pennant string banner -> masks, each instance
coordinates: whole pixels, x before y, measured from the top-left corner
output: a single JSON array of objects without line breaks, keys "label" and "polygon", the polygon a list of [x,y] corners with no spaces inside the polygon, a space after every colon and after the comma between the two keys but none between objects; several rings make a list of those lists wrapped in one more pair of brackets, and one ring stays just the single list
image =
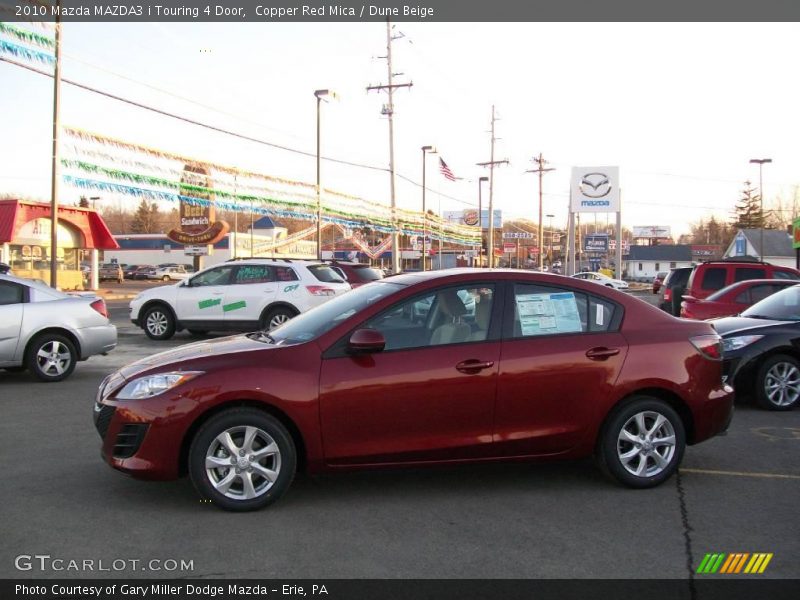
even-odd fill
[{"label": "pennant string banner", "polygon": [[[75,188],[164,202],[187,202],[200,205],[212,204],[221,209],[313,221],[318,217],[315,185],[221,165],[112,138],[70,127],[64,127],[63,156],[61,160],[63,182]],[[322,195],[323,221],[349,229],[370,229],[384,233],[393,233],[393,220],[401,234],[417,236],[423,233],[423,216],[421,212],[396,209],[393,216],[391,208],[381,203],[324,188]],[[479,228],[450,222],[427,214],[428,234],[446,242],[470,246],[478,246],[480,239]],[[362,242],[364,251],[370,254],[381,248],[372,249]]]}]

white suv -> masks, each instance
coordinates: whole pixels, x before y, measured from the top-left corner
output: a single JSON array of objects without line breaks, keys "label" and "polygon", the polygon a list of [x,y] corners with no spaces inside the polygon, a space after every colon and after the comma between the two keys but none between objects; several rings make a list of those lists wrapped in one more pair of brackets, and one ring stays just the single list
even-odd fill
[{"label": "white suv", "polygon": [[157,340],[169,340],[177,330],[186,329],[195,334],[216,330],[252,331],[258,329],[271,329],[351,288],[327,265],[311,261],[280,259],[248,259],[231,261],[205,269],[177,284],[157,287],[138,294],[130,303],[130,319],[136,325],[143,328],[148,337]]}]

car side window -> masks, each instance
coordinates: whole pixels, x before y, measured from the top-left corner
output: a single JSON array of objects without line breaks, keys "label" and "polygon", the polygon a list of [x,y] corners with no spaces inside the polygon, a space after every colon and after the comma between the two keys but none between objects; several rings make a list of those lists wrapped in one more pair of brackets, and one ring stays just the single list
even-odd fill
[{"label": "car side window", "polygon": [[299,279],[297,275],[293,269],[289,267],[275,267],[275,274],[276,280],[281,282],[288,281],[296,281]]},{"label": "car side window", "polygon": [[750,290],[746,289],[739,294],[734,298],[734,303],[748,305],[752,303],[750,299]]},{"label": "car side window", "polygon": [[795,280],[799,280],[800,278],[796,273],[785,271],[775,270],[773,273],[773,279]]},{"label": "car side window", "polygon": [[234,266],[230,265],[226,265],[203,272],[191,279],[191,285],[194,287],[204,286],[227,285],[230,281]]},{"label": "car side window", "polygon": [[4,305],[21,304],[24,298],[24,293],[23,286],[10,282],[4,281],[0,281],[0,306]]},{"label": "car side window", "polygon": [[762,268],[741,267],[743,268],[736,268],[734,274],[734,281],[736,282],[755,279],[762,279],[766,278],[766,270]]},{"label": "car side window", "polygon": [[777,286],[770,284],[762,284],[751,287],[751,302],[754,303],[764,299],[771,295],[782,288],[782,286]]},{"label": "car side window", "polygon": [[381,332],[386,340],[385,351],[418,348],[450,344],[485,341],[488,335],[494,296],[494,286],[462,286],[441,289],[402,301],[364,323],[361,327],[374,329]]},{"label": "car side window", "polygon": [[253,284],[273,282],[275,279],[272,267],[268,265],[240,265],[236,271],[233,284]]},{"label": "car side window", "polygon": [[600,332],[615,330],[618,325],[621,308],[616,304],[603,298],[578,291],[534,284],[514,284],[514,305],[513,338],[521,338],[533,336],[555,335],[567,333]]},{"label": "car side window", "polygon": [[711,290],[715,291],[720,289],[725,286],[726,272],[725,268],[709,268],[704,272],[701,287],[704,290]]},{"label": "car side window", "polygon": [[567,289],[531,284],[515,284],[513,300],[514,319],[513,324],[513,338],[583,332],[588,331],[589,302],[586,294]]}]

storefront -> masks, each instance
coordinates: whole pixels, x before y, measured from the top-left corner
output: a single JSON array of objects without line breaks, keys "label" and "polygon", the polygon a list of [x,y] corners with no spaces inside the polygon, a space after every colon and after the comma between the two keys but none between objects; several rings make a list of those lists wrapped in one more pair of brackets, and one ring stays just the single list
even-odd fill
[{"label": "storefront", "polygon": [[[49,204],[15,200],[1,200],[0,205],[0,261],[10,265],[15,275],[28,278],[41,279],[49,284],[51,259],[51,213]],[[58,271],[57,284],[62,289],[85,289],[80,263],[91,262],[93,273],[97,272],[97,251],[103,249],[115,249],[119,247],[102,218],[93,209],[70,206],[65,206],[58,209],[57,246],[55,256]]]}]

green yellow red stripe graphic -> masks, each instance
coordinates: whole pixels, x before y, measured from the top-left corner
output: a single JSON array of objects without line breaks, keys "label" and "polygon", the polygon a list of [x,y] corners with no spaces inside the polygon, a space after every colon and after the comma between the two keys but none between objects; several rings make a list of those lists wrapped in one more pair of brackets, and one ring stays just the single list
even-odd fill
[{"label": "green yellow red stripe graphic", "polygon": [[706,553],[697,570],[697,574],[713,574],[717,573],[724,574],[759,574],[764,573],[773,556],[773,553]]}]

